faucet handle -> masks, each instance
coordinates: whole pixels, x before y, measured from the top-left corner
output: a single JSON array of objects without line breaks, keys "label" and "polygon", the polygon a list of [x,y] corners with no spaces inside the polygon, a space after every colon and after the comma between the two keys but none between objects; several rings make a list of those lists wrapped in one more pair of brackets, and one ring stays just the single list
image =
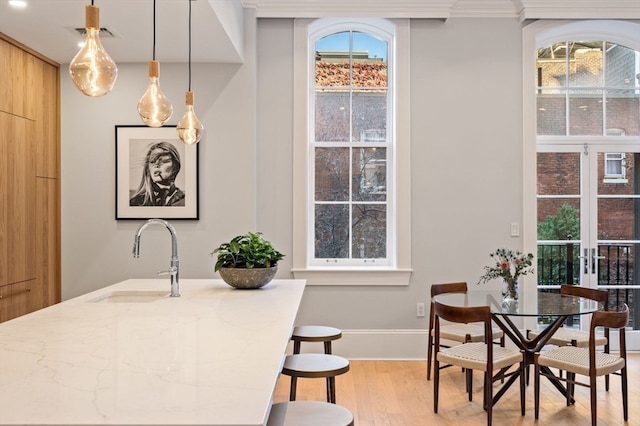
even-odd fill
[{"label": "faucet handle", "polygon": [[171,266],[168,270],[159,271],[158,270],[157,275],[176,275],[178,271],[178,268],[175,266]]}]

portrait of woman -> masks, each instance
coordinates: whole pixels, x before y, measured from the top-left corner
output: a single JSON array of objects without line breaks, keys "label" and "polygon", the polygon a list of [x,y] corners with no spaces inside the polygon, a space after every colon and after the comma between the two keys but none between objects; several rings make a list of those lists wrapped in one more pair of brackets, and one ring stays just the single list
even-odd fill
[{"label": "portrait of woman", "polygon": [[145,154],[143,166],[142,167],[142,175],[137,189],[133,190],[130,196],[129,202],[129,206],[185,206],[185,192],[176,186],[176,178],[181,168],[181,163],[180,154],[173,144],[163,141],[151,144]]}]

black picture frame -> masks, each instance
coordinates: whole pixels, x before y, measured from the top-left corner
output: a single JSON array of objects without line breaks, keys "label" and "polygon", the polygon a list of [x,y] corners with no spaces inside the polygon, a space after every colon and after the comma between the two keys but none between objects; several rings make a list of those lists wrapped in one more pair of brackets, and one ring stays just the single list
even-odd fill
[{"label": "black picture frame", "polygon": [[[175,126],[166,126],[155,128],[139,125],[115,125],[116,163],[116,195],[115,200],[116,212],[116,220],[153,218],[195,220],[199,220],[199,152],[197,144],[189,145],[182,142],[179,138]],[[146,166],[148,155],[157,159],[158,155],[163,155],[165,169],[161,172],[158,168],[161,164],[156,162],[156,169]],[[180,166],[178,173],[172,175],[171,168],[177,160]],[[163,184],[167,184],[162,191],[157,184],[160,179],[164,179]]]}]

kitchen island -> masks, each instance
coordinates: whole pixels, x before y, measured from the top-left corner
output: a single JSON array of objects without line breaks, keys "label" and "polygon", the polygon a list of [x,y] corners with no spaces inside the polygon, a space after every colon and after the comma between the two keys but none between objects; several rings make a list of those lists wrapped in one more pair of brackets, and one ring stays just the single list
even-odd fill
[{"label": "kitchen island", "polygon": [[305,285],[305,280],[275,280],[258,290],[237,290],[215,279],[184,279],[180,281],[180,297],[169,297],[169,279],[131,279],[0,324],[0,425],[51,425],[264,425],[268,416],[271,401]]}]

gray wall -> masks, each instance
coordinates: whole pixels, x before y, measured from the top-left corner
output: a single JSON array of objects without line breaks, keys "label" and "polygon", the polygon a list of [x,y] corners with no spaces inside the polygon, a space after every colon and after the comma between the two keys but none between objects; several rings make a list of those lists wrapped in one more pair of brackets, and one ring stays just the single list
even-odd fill
[{"label": "gray wall", "polygon": [[[409,287],[307,287],[297,322],[333,325],[346,330],[425,330],[426,318],[416,318],[416,302],[427,302],[430,283],[463,280],[474,286],[491,251],[502,246],[521,248],[521,238],[509,237],[510,222],[522,222],[522,115],[521,24],[515,19],[460,19],[411,21],[412,266],[414,271]],[[292,144],[292,125],[293,20],[284,19],[256,20],[249,11],[245,19],[245,62],[241,65],[195,64],[192,84],[197,112],[207,131],[200,145],[200,221],[172,221],[178,233],[182,278],[213,278],[211,250],[223,240],[248,230],[261,230],[284,254],[292,253]],[[156,271],[167,267],[170,255],[169,235],[165,230],[149,228],[143,236],[140,260],[131,258],[133,235],[141,221],[115,221],[114,216],[115,147],[114,126],[120,124],[140,124],[135,107],[147,84],[146,64],[119,64],[120,72],[114,91],[103,98],[89,99],[78,93],[63,72],[62,86],[62,193],[63,297],[67,299],[131,277],[153,277]],[[187,67],[183,64],[163,64],[161,56],[161,85],[174,106],[174,115],[168,124],[176,124],[184,112],[183,99],[187,84]],[[279,278],[290,278],[290,256],[280,265]]]}]

